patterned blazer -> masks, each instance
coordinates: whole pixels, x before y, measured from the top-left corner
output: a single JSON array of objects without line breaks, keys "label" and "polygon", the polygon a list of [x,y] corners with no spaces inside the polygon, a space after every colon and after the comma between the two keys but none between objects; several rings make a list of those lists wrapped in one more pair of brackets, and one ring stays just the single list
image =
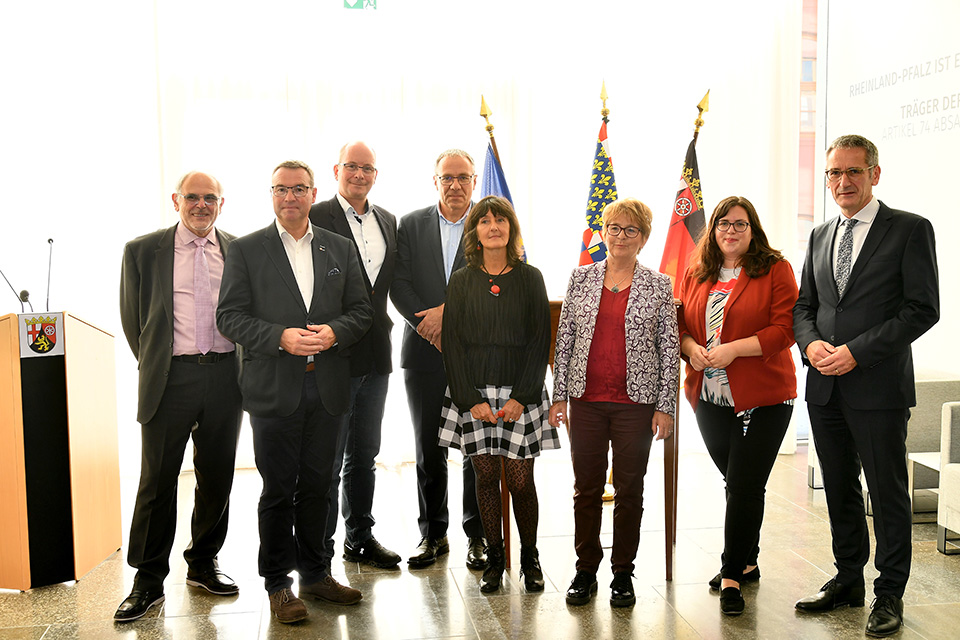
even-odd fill
[{"label": "patterned blazer", "polygon": [[[679,379],[679,344],[677,319],[670,278],[637,263],[635,268],[625,315],[627,379],[626,384],[628,397],[636,403],[655,405],[655,409],[674,417]],[[606,265],[604,261],[576,268],[571,275],[559,322],[554,369],[554,402],[582,396],[586,388],[586,370],[602,292]]]}]

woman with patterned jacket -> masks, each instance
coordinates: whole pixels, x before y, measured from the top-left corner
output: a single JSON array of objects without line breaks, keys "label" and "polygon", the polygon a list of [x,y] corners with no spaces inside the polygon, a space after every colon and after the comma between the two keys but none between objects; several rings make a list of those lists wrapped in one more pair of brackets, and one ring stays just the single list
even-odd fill
[{"label": "woman with patterned jacket", "polygon": [[613,449],[613,482],[615,495],[610,606],[632,606],[636,601],[632,580],[643,508],[643,485],[652,440],[671,436],[674,424],[679,364],[677,317],[669,278],[639,264],[636,257],[650,236],[652,215],[650,208],[636,199],[625,199],[608,204],[603,213],[607,259],[576,269],[570,278],[558,328],[554,372],[554,400],[548,421],[555,426],[565,421],[569,399],[568,429],[575,480],[574,507],[577,572],[565,596],[571,605],[587,604],[597,589],[596,574],[603,556],[600,538],[603,493],[607,468],[608,443]]}]

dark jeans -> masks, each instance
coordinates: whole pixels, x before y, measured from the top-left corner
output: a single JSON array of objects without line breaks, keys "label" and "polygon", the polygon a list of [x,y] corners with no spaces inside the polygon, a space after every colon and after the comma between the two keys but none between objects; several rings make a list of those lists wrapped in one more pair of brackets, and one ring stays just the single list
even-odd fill
[{"label": "dark jeans", "polygon": [[128,563],[137,569],[134,589],[160,589],[169,571],[169,558],[175,538],[178,479],[188,439],[193,438],[196,485],[191,523],[191,541],[184,553],[188,566],[200,573],[213,567],[227,532],[230,493],[234,476],[235,456],[242,416],[240,395],[236,374],[236,357],[208,365],[172,361],[165,391],[155,416],[141,427],[142,437],[141,477],[129,536]]},{"label": "dark jeans", "polygon": [[330,503],[326,527],[325,556],[328,566],[335,554],[333,537],[336,531],[338,516],[338,495],[341,483],[342,469],[342,496],[340,500],[345,526],[345,543],[353,547],[361,546],[372,537],[372,528],[375,522],[372,512],[375,484],[375,458],[379,454],[381,442],[381,427],[388,388],[389,375],[383,375],[373,371],[368,374],[351,378],[350,408],[341,425],[340,445],[336,453],[329,499]]},{"label": "dark jeans", "polygon": [[318,394],[314,371],[304,376],[301,403],[290,416],[251,416],[256,464],[263,481],[258,510],[260,542],[259,569],[269,595],[293,584],[290,574],[294,569],[298,572],[301,584],[313,584],[329,574],[323,556],[325,531],[334,458],[338,446],[341,416],[333,416],[325,410]]},{"label": "dark jeans", "polygon": [[845,584],[863,583],[863,568],[869,559],[870,547],[860,476],[861,465],[866,479],[874,511],[873,522],[876,544],[875,566],[881,574],[874,581],[874,595],[888,594],[902,597],[910,572],[912,548],[912,519],[906,467],[906,445],[908,409],[874,410],[855,410],[846,403],[837,384],[829,401],[825,406],[807,405],[822,475],[830,522],[838,582]]},{"label": "dark jeans", "polygon": [[[444,371],[424,372],[405,369],[404,376],[409,408],[415,433],[419,508],[418,522],[421,536],[435,538],[447,535],[449,521],[448,502],[448,491],[447,448],[438,445],[442,405],[447,383]],[[470,457],[463,456],[463,529],[468,537],[484,537],[483,527],[477,502],[475,477]]]},{"label": "dark jeans", "polygon": [[613,572],[633,572],[639,541],[643,504],[643,486],[653,435],[652,427],[653,405],[587,402],[571,398],[569,411],[571,454],[575,479],[574,509],[577,570],[596,573],[603,556],[600,538],[602,511],[602,497],[606,480],[608,443],[613,449],[613,481],[615,497],[611,561]]},{"label": "dark jeans", "polygon": [[792,414],[792,405],[782,404],[760,407],[753,410],[747,432],[743,433],[744,419],[737,416],[733,408],[716,405],[700,399],[697,406],[696,417],[703,439],[712,459],[724,477],[726,485],[726,508],[724,524],[724,548],[721,573],[722,577],[740,582],[745,567],[758,562],[760,532],[764,513],[765,486],[775,462]]}]

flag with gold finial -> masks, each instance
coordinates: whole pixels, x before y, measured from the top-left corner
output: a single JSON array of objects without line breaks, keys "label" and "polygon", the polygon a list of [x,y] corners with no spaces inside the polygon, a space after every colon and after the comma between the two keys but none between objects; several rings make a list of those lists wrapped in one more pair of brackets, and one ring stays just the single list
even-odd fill
[{"label": "flag with gold finial", "polygon": [[586,265],[606,259],[607,251],[601,235],[602,223],[602,212],[604,207],[618,198],[607,132],[608,116],[609,111],[605,104],[607,96],[604,84],[600,95],[603,101],[602,118],[591,174],[586,213],[586,227],[582,236],[579,265]]},{"label": "flag with gold finial", "polygon": [[689,264],[689,260],[705,230],[705,218],[696,150],[696,145],[699,129],[703,122],[700,117],[708,108],[709,90],[698,106],[699,112],[693,139],[688,145],[674,203],[659,272],[669,275],[673,283],[673,295],[678,298],[680,284]]},{"label": "flag with gold finial", "polygon": [[[486,153],[481,181],[481,198],[488,196],[496,196],[504,198],[514,207],[512,198],[500,160],[493,132],[494,126],[488,122],[492,112],[487,105],[483,96],[481,96],[481,115],[487,122],[486,129],[489,135],[489,139]],[[527,262],[526,252],[521,237],[521,261]]]}]

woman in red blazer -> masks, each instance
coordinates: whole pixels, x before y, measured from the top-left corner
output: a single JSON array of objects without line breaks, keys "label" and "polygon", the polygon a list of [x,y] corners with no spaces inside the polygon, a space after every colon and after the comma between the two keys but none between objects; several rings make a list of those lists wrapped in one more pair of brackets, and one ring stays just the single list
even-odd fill
[{"label": "woman in red blazer", "polygon": [[727,496],[722,570],[709,584],[720,591],[721,613],[738,616],[745,608],[739,584],[759,580],[760,574],[757,564],[759,535],[762,523],[765,487],[790,420],[796,389],[795,368],[789,350],[794,343],[792,309],[799,293],[791,266],[778,251],[770,247],[753,205],[745,198],[733,196],[720,201],[711,217],[709,227],[697,247],[696,258],[681,283],[679,321],[682,357],[686,362],[685,393],[694,410],[706,447],[725,479]]}]

